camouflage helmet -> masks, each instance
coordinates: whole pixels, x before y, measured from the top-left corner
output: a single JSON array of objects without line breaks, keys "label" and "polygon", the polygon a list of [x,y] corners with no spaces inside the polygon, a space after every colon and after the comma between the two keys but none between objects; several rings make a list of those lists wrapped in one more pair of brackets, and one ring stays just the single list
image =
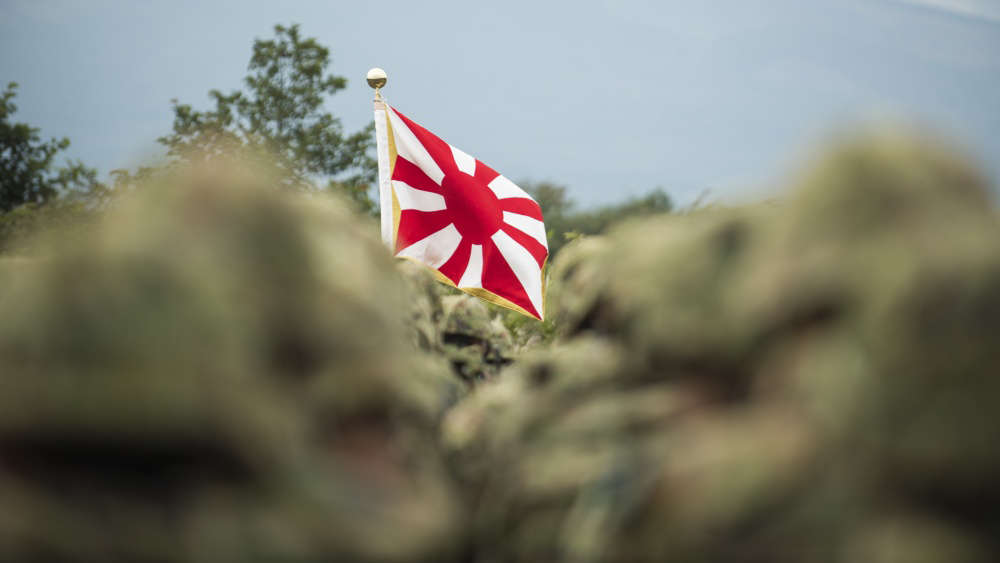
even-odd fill
[{"label": "camouflage helmet", "polygon": [[469,382],[487,378],[497,375],[502,367],[511,361],[512,341],[510,334],[499,319],[492,318],[486,305],[475,296],[463,295],[448,295],[442,299],[442,314],[440,324],[440,331],[444,354],[461,377]]},{"label": "camouflage helmet", "polygon": [[778,202],[652,218],[568,246],[553,269],[553,304],[563,341],[552,349],[535,351],[463,400],[444,420],[444,439],[478,502],[473,517],[476,552],[486,561],[991,561],[1000,551],[995,536],[997,486],[990,474],[1000,469],[1000,457],[988,436],[1000,435],[996,404],[1000,353],[994,344],[1000,299],[1000,226],[984,180],[960,157],[934,143],[895,134],[853,140],[826,154],[798,179],[795,192]]},{"label": "camouflage helmet", "polygon": [[442,298],[446,290],[433,276],[426,267],[409,260],[398,260],[396,265],[408,287],[407,302],[409,312],[406,321],[413,338],[414,345],[419,349],[430,352],[440,352],[442,345],[440,323],[443,315],[442,308]]},{"label": "camouflage helmet", "polygon": [[0,513],[17,517],[0,517],[0,559],[238,561],[255,559],[397,561],[447,559],[454,550],[461,509],[434,443],[437,420],[461,388],[450,375],[408,347],[401,317],[405,294],[391,260],[367,226],[338,201],[281,193],[249,175],[209,172],[171,177],[120,203],[85,236],[54,240],[47,255],[7,271],[0,301]]}]

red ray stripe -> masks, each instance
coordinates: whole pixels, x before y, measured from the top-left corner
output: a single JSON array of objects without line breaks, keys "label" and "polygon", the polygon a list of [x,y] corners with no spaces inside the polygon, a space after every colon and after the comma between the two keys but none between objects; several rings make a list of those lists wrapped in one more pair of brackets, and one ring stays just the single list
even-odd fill
[{"label": "red ray stripe", "polygon": [[421,126],[411,120],[394,108],[391,109],[395,112],[411,130],[416,138],[424,147],[433,159],[445,174],[449,174],[454,173],[457,169],[451,149],[449,145],[438,137]]},{"label": "red ray stripe", "polygon": [[416,189],[434,192],[435,193],[442,193],[441,188],[417,166],[404,158],[397,156],[396,162],[392,176],[392,180],[401,181]]},{"label": "red ray stripe", "polygon": [[396,253],[413,244],[439,231],[452,222],[450,213],[446,210],[428,212],[413,210],[402,210],[400,218],[396,242]]},{"label": "red ray stripe", "polygon": [[547,249],[533,237],[524,233],[515,227],[505,223],[501,225],[501,229],[506,233],[520,245],[526,249],[537,261],[539,268],[541,268],[548,254]]},{"label": "red ray stripe", "polygon": [[456,250],[449,260],[437,270],[444,275],[457,285],[468,266],[471,253],[472,243],[467,239],[463,237],[461,242]]},{"label": "red ray stripe", "polygon": [[525,198],[506,198],[499,201],[502,210],[529,216],[542,222],[543,218],[540,206],[533,200]]},{"label": "red ray stripe", "polygon": [[487,165],[477,159],[476,162],[476,167],[474,177],[478,180],[487,185],[494,179],[499,176],[499,173],[494,170]]},{"label": "red ray stripe", "polygon": [[532,305],[523,287],[501,252],[492,241],[487,241],[483,246],[483,257],[484,263],[482,283],[484,289],[504,298],[521,307],[539,319],[539,315]]}]

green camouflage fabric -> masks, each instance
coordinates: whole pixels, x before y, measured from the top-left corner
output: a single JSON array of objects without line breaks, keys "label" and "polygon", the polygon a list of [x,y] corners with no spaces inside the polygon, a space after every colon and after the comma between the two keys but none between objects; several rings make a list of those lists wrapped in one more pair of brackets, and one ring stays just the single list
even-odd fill
[{"label": "green camouflage fabric", "polygon": [[463,294],[445,296],[442,300],[442,312],[439,330],[441,337],[443,354],[450,363],[455,373],[467,382],[478,382],[496,377],[504,366],[513,360],[513,342],[509,332],[498,317],[492,317],[484,302],[477,298]]},{"label": "green camouflage fabric", "polygon": [[499,316],[492,313],[481,299],[460,293],[437,281],[426,267],[409,260],[399,260],[398,267],[407,283],[408,314],[406,323],[416,348],[428,352],[448,365],[456,377],[471,387],[479,382],[495,378],[503,367],[511,363],[517,354],[512,337]]},{"label": "green camouflage fabric", "polygon": [[985,562],[1000,559],[1000,447],[1000,226],[985,179],[950,149],[906,135],[886,132],[844,143],[800,173],[790,194],[778,202],[731,209],[709,209],[628,223],[605,238],[588,238],[568,246],[556,260],[549,298],[562,339],[554,347],[527,355],[449,412],[441,435],[473,504],[473,562],[739,561],[744,562]]},{"label": "green camouflage fabric", "polygon": [[448,289],[434,278],[427,267],[410,260],[397,260],[397,267],[407,285],[407,312],[406,324],[411,335],[413,344],[417,349],[440,356],[443,349],[443,342],[440,330],[440,326],[443,314],[442,305],[442,298],[447,295]]},{"label": "green camouflage fabric", "polygon": [[141,194],[121,202],[92,231],[52,243],[40,259],[4,262],[0,298],[0,561],[443,561],[461,547],[463,512],[437,444],[437,422],[464,387],[439,363],[413,351],[402,316],[408,296],[392,261],[365,225],[337,201],[277,192],[252,175],[191,172],[142,189]]},{"label": "green camouflage fabric", "polygon": [[1000,559],[1000,448],[1000,345],[1000,223],[985,179],[950,149],[906,135],[881,134],[842,144],[804,170],[787,195],[771,203],[643,219],[568,245],[554,263],[547,302],[559,334],[557,342],[521,353],[499,318],[473,296],[455,295],[419,266],[393,261],[367,225],[336,200],[270,190],[265,174],[201,170],[169,175],[118,202],[97,224],[27,245],[23,256],[0,259],[0,561],[660,562],[988,562]]}]

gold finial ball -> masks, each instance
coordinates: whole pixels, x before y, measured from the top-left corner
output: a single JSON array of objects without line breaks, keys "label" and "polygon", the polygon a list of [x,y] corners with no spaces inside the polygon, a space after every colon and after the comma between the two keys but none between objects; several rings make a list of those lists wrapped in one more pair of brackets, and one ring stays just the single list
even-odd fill
[{"label": "gold finial ball", "polygon": [[367,73],[366,77],[368,85],[373,88],[379,88],[384,87],[387,82],[387,75],[383,69],[377,67],[369,70]]}]

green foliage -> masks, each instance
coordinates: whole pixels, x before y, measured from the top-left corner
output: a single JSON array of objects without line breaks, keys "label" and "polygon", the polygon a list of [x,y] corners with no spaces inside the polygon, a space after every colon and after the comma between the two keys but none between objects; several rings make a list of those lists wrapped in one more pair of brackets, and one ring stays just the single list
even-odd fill
[{"label": "green foliage", "polygon": [[112,170],[110,174],[112,181],[112,186],[111,190],[116,194],[126,193],[135,189],[139,186],[145,184],[150,184],[155,181],[158,175],[169,169],[169,167],[139,166],[134,173],[126,169],[120,169]]},{"label": "green foliage", "polygon": [[288,27],[276,25],[274,39],[255,39],[243,90],[226,94],[213,88],[209,93],[216,107],[205,111],[197,111],[190,105],[173,101],[174,120],[172,133],[159,139],[172,158],[182,160],[208,158],[236,150],[274,160],[281,173],[283,186],[296,189],[310,189],[318,179],[326,180],[328,189],[344,192],[367,211],[375,207],[367,193],[378,169],[372,151],[374,134],[372,125],[350,135],[344,133],[340,120],[322,108],[326,99],[346,87],[346,78],[327,72],[331,62],[329,50],[312,38],[302,38],[297,24]]},{"label": "green foliage", "polygon": [[54,199],[45,203],[26,203],[6,213],[0,214],[0,255],[17,255],[32,254],[35,249],[32,245],[35,235],[43,231],[58,231],[63,235],[71,238],[77,230],[88,224],[98,216],[97,212],[85,199],[64,197]]},{"label": "green foliage", "polygon": [[66,166],[56,167],[54,163],[56,156],[70,146],[68,138],[43,140],[39,137],[39,129],[24,123],[14,123],[11,118],[18,108],[13,101],[16,95],[17,83],[10,82],[0,96],[0,212],[8,212],[23,204],[40,204],[51,200],[63,194],[87,194],[99,192],[102,187],[96,179],[96,171],[86,167],[79,161],[67,161]]},{"label": "green foliage", "polygon": [[575,211],[575,204],[567,195],[565,186],[546,182],[522,182],[521,186],[534,197],[542,209],[546,224],[550,255],[554,257],[565,244],[581,236],[604,233],[610,226],[627,218],[674,211],[673,203],[668,195],[660,188],[655,189],[643,197],[630,199],[622,203],[601,207],[593,210]]}]

